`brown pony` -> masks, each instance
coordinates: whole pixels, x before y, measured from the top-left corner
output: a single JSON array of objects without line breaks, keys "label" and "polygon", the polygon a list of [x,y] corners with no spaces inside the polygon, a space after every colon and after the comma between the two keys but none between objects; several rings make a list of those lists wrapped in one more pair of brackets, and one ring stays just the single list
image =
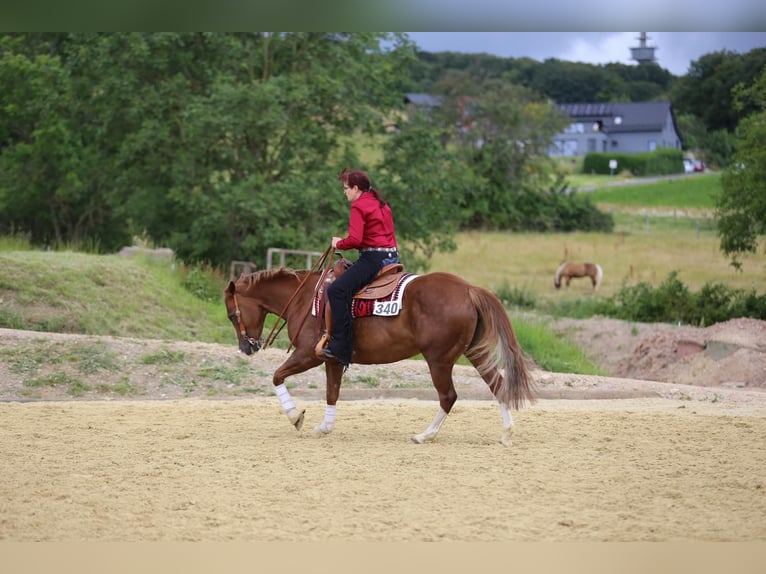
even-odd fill
[{"label": "brown pony", "polygon": [[554,281],[554,287],[558,290],[561,286],[562,277],[566,279],[566,286],[568,287],[572,278],[590,277],[592,282],[593,290],[597,290],[600,285],[603,276],[603,272],[600,265],[593,263],[577,263],[565,262],[560,265],[555,274]]},{"label": "brown pony", "polygon": [[[510,408],[519,409],[526,401],[535,402],[533,384],[506,310],[493,294],[454,275],[445,273],[431,273],[413,278],[405,289],[400,314],[390,317],[369,316],[353,319],[354,346],[352,364],[388,364],[422,354],[429,368],[433,384],[438,394],[440,408],[427,430],[411,438],[417,444],[434,439],[457,398],[452,376],[453,367],[460,356],[465,355],[478,371],[499,403],[503,425],[501,443],[509,446],[513,424]],[[300,271],[281,268],[243,275],[235,282],[230,282],[224,291],[227,313],[236,330],[241,352],[250,355],[263,347],[262,332],[266,315],[273,312],[286,322],[288,335],[295,349],[273,374],[273,384],[283,410],[296,429],[301,430],[305,411],[297,408],[285,385],[286,378],[315,367],[324,362],[314,353],[320,332],[317,316],[309,313],[320,274],[313,271]],[[313,430],[319,437],[333,431],[344,366],[329,360],[325,364],[326,378],[326,407],[324,421]]]}]

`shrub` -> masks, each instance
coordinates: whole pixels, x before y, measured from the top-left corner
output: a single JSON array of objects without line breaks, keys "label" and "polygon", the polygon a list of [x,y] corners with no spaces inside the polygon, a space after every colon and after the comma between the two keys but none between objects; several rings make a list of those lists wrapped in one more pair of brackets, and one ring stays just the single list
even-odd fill
[{"label": "shrub", "polygon": [[697,294],[695,300],[695,323],[702,325],[708,325],[727,320],[731,317],[733,292],[722,283],[706,283]]},{"label": "shrub", "polygon": [[533,293],[527,289],[520,288],[515,286],[510,286],[508,282],[504,281],[499,288],[496,289],[495,294],[501,301],[505,307],[515,306],[521,308],[534,309],[537,305],[537,301]]},{"label": "shrub", "polygon": [[673,271],[657,288],[652,288],[649,284],[642,282],[632,286],[623,285],[618,293],[612,297],[596,304],[595,313],[625,320],[645,322],[679,322],[703,326],[741,317],[747,317],[766,320],[766,294],[760,296],[753,290],[746,292],[740,289],[732,289],[721,283],[705,283],[698,293],[693,293],[679,280],[677,272]]},{"label": "shrub", "polygon": [[638,153],[625,153],[593,152],[586,155],[583,164],[583,173],[589,174],[591,173],[607,175],[612,173],[609,162],[616,159],[619,172],[627,170],[635,176],[663,175],[683,172],[683,155],[681,150],[670,148],[661,148],[652,152]]},{"label": "shrub", "polygon": [[207,270],[199,266],[195,265],[188,268],[185,272],[182,279],[182,284],[185,289],[203,301],[216,302],[220,300],[223,289],[223,284],[217,274],[212,270]]}]

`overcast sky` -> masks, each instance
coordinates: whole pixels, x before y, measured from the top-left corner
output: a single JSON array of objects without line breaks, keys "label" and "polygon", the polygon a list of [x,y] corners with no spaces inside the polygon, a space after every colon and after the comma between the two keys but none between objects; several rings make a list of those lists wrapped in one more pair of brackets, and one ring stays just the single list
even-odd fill
[{"label": "overcast sky", "polygon": [[[549,58],[595,64],[615,62],[626,64],[636,64],[631,58],[630,48],[639,46],[639,32],[408,32],[408,36],[424,51],[433,52],[449,51],[471,53],[485,53],[514,58],[528,57],[541,62]],[[658,65],[678,76],[686,74],[691,63],[707,53],[724,50],[745,53],[756,47],[766,47],[766,32],[647,32],[649,46],[656,46],[655,55]]]}]

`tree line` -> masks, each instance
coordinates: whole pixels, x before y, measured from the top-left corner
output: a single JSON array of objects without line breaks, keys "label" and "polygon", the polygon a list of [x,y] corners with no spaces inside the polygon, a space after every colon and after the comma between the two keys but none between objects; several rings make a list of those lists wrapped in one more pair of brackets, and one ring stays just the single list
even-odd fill
[{"label": "tree line", "polygon": [[741,108],[735,104],[733,90],[738,86],[751,86],[761,74],[766,64],[766,47],[741,53],[725,50],[708,53],[691,62],[686,75],[676,76],[655,63],[636,65],[613,63],[598,65],[549,59],[540,62],[527,58],[503,58],[488,54],[468,54],[449,52],[430,53],[420,51],[411,72],[414,91],[438,93],[441,83],[460,77],[469,77],[475,81],[500,80],[528,88],[558,103],[671,101],[686,150],[692,150],[708,163],[721,167],[728,166],[736,148],[736,130],[741,120],[757,110],[751,103]]},{"label": "tree line", "polygon": [[[424,267],[433,251],[453,248],[452,237],[458,229],[559,230],[610,230],[614,223],[584,197],[566,192],[565,177],[547,154],[548,141],[569,122],[540,86],[561,89],[592,84],[592,79],[553,80],[568,67],[543,63],[547,73],[504,72],[497,78],[490,67],[480,73],[433,73],[433,86],[444,98],[441,107],[428,113],[404,109],[403,94],[424,86],[423,57],[405,34],[393,33],[3,33],[0,39],[0,234],[24,233],[35,246],[74,246],[108,254],[140,237],[158,246],[172,247],[181,260],[225,267],[232,259],[253,261],[263,266],[267,247],[322,249],[347,226],[348,208],[336,175],[344,167],[364,168],[394,207],[398,235],[405,245],[408,267]],[[661,70],[622,70],[620,74],[638,74],[627,93],[637,95],[642,81],[648,95],[656,84],[672,90],[674,79]],[[392,113],[407,114],[396,130],[387,130]],[[525,85],[526,77],[537,77],[540,84]]]}]

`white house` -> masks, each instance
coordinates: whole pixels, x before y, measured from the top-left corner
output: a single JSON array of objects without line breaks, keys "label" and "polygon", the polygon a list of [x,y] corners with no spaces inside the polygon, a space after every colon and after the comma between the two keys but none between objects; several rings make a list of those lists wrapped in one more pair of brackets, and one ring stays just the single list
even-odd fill
[{"label": "white house", "polygon": [[559,104],[559,108],[571,117],[572,122],[567,129],[555,136],[549,150],[550,156],[581,156],[591,152],[609,152],[630,153],[649,152],[659,148],[669,148],[682,149],[682,142],[670,102],[617,103],[585,103]]}]

